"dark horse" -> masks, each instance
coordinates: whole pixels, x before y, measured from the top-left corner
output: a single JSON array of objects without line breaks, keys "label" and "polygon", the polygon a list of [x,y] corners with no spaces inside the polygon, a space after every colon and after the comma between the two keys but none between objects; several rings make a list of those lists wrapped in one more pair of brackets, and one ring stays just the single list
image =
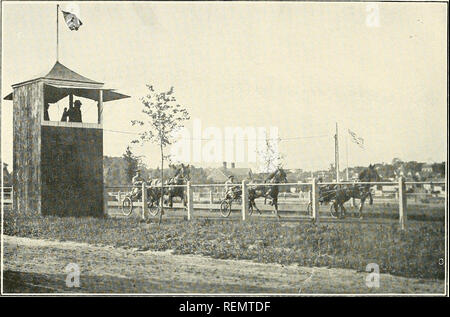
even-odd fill
[{"label": "dark horse", "polygon": [[[332,207],[334,208],[335,212],[339,215],[345,216],[346,209],[343,204],[352,198],[360,199],[359,213],[359,217],[362,218],[362,210],[366,199],[369,197],[369,204],[372,205],[373,203],[373,198],[370,189],[372,185],[368,184],[356,184],[349,185],[336,185],[336,195],[334,199]],[[368,168],[365,169],[359,174],[358,179],[361,182],[376,182],[381,181],[381,178],[377,172],[374,165],[370,164]]]},{"label": "dark horse", "polygon": [[186,199],[186,192],[184,187],[178,186],[169,186],[172,185],[186,185],[186,183],[190,178],[190,169],[189,164],[187,165],[182,164],[178,166],[170,165],[170,167],[175,171],[173,177],[168,180],[167,185],[169,185],[167,192],[167,198],[164,202],[167,206],[167,203],[171,209],[173,206],[173,197],[179,197],[182,201],[185,208],[187,206]]},{"label": "dark horse", "polygon": [[[174,172],[173,176],[164,183],[164,194],[167,198],[164,200],[164,204],[169,206],[171,209],[173,206],[173,197],[180,197],[182,200],[185,207],[186,205],[185,188],[171,185],[185,185],[186,181],[190,179],[189,165],[180,164],[179,166],[169,165],[169,166]],[[151,187],[148,190],[147,195],[150,199],[153,202],[157,205],[159,205],[161,197],[161,179],[155,179],[150,182]]]},{"label": "dark horse", "polygon": [[[274,211],[277,217],[280,218],[278,211],[278,203],[279,185],[257,185],[249,188],[248,192],[249,198],[249,207],[252,213],[254,207],[261,215],[261,212],[256,205],[255,199],[260,197],[269,198],[271,199],[271,205],[274,206]],[[287,183],[287,177],[285,171],[280,167],[265,179],[264,183],[278,184],[279,183]]]}]

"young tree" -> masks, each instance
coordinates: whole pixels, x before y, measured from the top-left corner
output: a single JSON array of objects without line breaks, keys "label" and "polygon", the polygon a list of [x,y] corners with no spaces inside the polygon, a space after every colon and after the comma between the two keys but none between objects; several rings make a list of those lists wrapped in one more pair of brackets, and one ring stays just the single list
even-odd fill
[{"label": "young tree", "polygon": [[282,155],[278,151],[278,143],[277,145],[278,140],[268,138],[266,134],[263,148],[258,150],[259,162],[260,162],[259,166],[260,172],[266,173],[270,173],[277,169],[281,163],[282,159]]},{"label": "young tree", "polygon": [[[140,133],[138,138],[131,143],[139,143],[143,144],[151,142],[159,145],[161,158],[161,167],[160,171],[161,185],[161,198],[163,197],[164,189],[163,185],[164,175],[164,162],[166,157],[163,150],[174,141],[174,133],[184,127],[184,122],[190,118],[187,109],[177,103],[174,93],[174,88],[172,87],[167,92],[156,92],[152,85],[146,85],[148,89],[148,94],[141,99],[143,106],[142,112],[146,118],[145,120],[132,120],[132,125],[139,125],[144,127],[144,131]],[[159,219],[160,224],[163,212],[162,198],[161,201],[161,211]]]},{"label": "young tree", "polygon": [[126,166],[125,164],[125,169],[127,181],[129,183],[131,182],[134,175],[140,163],[140,157],[133,154],[130,148],[130,146],[126,146],[128,147],[123,155],[123,159],[125,160]]},{"label": "young tree", "polygon": [[[264,143],[263,148],[258,150],[259,171],[266,174],[269,174],[276,170],[281,164],[282,160],[282,155],[278,151],[278,139],[271,139],[266,135]],[[267,201],[266,197],[264,199],[264,205]],[[249,177],[250,179],[250,174]]]}]

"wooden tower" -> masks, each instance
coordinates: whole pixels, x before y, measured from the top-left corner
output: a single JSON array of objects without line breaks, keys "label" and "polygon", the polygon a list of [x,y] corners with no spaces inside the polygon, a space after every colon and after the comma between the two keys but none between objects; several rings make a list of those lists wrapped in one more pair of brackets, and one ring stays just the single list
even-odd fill
[{"label": "wooden tower", "polygon": [[[13,162],[14,210],[18,212],[37,213],[44,215],[79,216],[100,216],[104,214],[103,206],[103,103],[129,97],[109,89],[103,88],[103,84],[84,77],[69,69],[57,61],[47,75],[13,85],[13,92],[3,99],[13,100]],[[73,96],[91,99],[97,103],[98,123],[51,121],[45,114],[45,107],[69,96],[68,108],[73,105]],[[50,118],[55,121],[61,118]]]}]

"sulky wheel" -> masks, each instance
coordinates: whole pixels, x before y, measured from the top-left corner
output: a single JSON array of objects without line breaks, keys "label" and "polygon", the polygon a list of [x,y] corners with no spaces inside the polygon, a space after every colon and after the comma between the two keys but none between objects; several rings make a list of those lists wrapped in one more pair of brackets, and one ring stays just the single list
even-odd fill
[{"label": "sulky wheel", "polygon": [[307,215],[312,217],[312,204],[310,201],[307,206]]},{"label": "sulky wheel", "polygon": [[127,196],[127,197],[124,198],[122,202],[122,211],[123,215],[127,216],[131,215],[131,214],[133,210],[133,204],[131,198]]},{"label": "sulky wheel", "polygon": [[159,214],[161,208],[160,207],[160,206],[152,204],[149,204],[148,209],[149,214],[154,217],[154,216],[158,215],[158,212]]},{"label": "sulky wheel", "polygon": [[231,203],[227,200],[223,200],[220,205],[220,212],[222,216],[223,217],[225,218],[229,216],[231,212]]}]

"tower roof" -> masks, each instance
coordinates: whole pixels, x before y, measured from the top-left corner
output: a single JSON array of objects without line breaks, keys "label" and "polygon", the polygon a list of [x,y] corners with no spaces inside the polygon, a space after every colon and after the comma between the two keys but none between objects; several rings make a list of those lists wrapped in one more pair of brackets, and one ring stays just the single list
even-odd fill
[{"label": "tower roof", "polygon": [[48,74],[44,76],[44,78],[49,79],[57,80],[70,81],[87,83],[98,84],[103,84],[103,83],[92,80],[81,75],[75,72],[63,65],[57,61],[54,65],[53,67]]},{"label": "tower roof", "polygon": [[52,68],[47,74],[43,75],[39,75],[32,78],[28,80],[17,83],[12,85],[13,88],[36,80],[43,79],[47,81],[55,83],[55,82],[64,83],[70,84],[74,86],[81,86],[88,85],[89,87],[96,86],[101,86],[104,84],[101,82],[95,81],[81,75],[65,66],[58,61],[57,61]]},{"label": "tower roof", "polygon": [[[103,90],[103,100],[104,102],[126,98],[130,97],[129,96],[121,94],[111,89],[103,88],[104,83],[93,80],[83,76],[65,66],[58,61],[57,61],[49,72],[45,75],[37,76],[31,79],[12,85],[13,88],[21,86],[25,84],[40,80],[44,81],[45,85],[52,89],[52,93],[47,101],[52,103],[57,101],[72,93],[78,96],[96,100],[97,98],[96,90]],[[13,100],[13,93],[9,93],[3,100]]]}]

